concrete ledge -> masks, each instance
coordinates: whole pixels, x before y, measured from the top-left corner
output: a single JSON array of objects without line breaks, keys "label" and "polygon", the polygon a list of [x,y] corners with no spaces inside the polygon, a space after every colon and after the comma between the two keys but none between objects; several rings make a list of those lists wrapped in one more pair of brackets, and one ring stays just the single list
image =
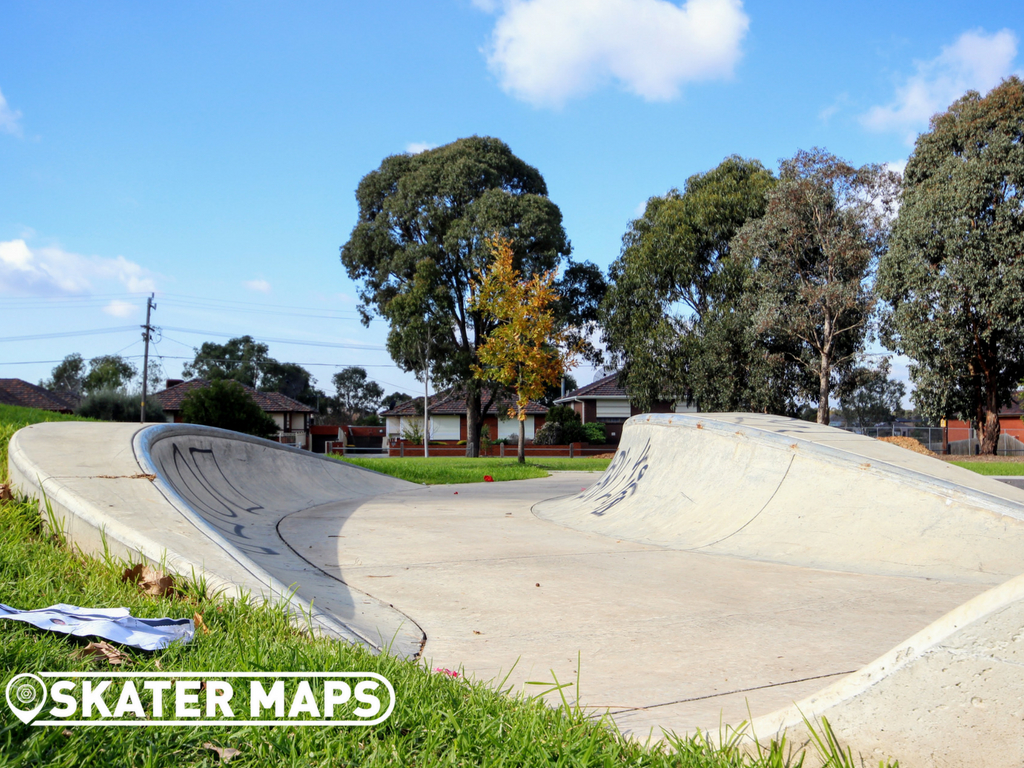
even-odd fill
[{"label": "concrete ledge", "polygon": [[[317,631],[379,650],[388,646],[396,655],[416,657],[425,639],[420,629],[408,617],[309,564],[278,537],[275,526],[284,516],[335,500],[346,487],[352,499],[369,496],[376,490],[409,484],[275,443],[220,430],[186,425],[140,425],[65,422],[31,425],[14,434],[9,447],[10,480],[18,491],[49,505],[70,542],[89,554],[150,561],[187,578],[205,577],[211,591],[286,604],[298,621],[311,623]],[[188,497],[197,482],[212,498],[227,501],[231,476],[277,478],[290,469],[312,466],[316,468],[290,484],[315,483],[304,493],[279,494],[271,505],[256,504],[245,521],[231,529],[219,529],[202,513],[209,510]],[[206,478],[193,461],[161,461],[162,452],[180,459],[197,456],[210,457],[227,473]],[[250,495],[262,495],[266,489],[254,484]],[[191,474],[192,486],[185,482],[182,473]]]}]

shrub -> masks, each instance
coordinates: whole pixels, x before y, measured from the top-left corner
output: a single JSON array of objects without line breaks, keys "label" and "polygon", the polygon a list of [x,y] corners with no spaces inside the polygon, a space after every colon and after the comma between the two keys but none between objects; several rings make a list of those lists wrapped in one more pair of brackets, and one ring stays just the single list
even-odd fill
[{"label": "shrub", "polygon": [[412,420],[407,423],[402,431],[402,437],[411,443],[416,444],[422,444],[424,439],[422,422],[418,420]]},{"label": "shrub", "polygon": [[535,434],[533,441],[535,445],[558,445],[562,444],[563,429],[561,424],[557,422],[546,422]]},{"label": "shrub", "polygon": [[[122,390],[112,389],[101,389],[86,396],[75,411],[76,415],[105,421],[122,422],[139,422],[141,399],[141,394],[130,394]],[[146,401],[146,422],[165,422],[166,418],[162,407],[157,399],[151,396]]]},{"label": "shrub", "polygon": [[586,437],[585,441],[592,444],[601,445],[606,443],[606,432],[604,423],[594,422],[590,422],[582,426]]},{"label": "shrub", "polygon": [[278,426],[268,414],[264,412],[249,393],[237,382],[230,380],[216,380],[208,386],[189,392],[183,400],[181,414],[184,422],[209,426],[236,431],[260,437],[271,437],[277,434]]},{"label": "shrub", "polygon": [[548,424],[555,423],[561,425],[561,435],[559,441],[545,444],[564,444],[588,441],[579,415],[570,406],[555,406],[550,408],[546,416],[544,429]]}]

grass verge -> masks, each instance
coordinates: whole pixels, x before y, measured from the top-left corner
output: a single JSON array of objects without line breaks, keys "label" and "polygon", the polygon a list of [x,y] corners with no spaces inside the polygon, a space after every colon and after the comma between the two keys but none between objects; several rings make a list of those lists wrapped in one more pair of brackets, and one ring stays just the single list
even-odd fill
[{"label": "grass verge", "polygon": [[949,461],[949,463],[972,471],[979,474],[990,476],[1024,475],[1024,462],[1001,462],[997,461],[979,462]]},{"label": "grass verge", "polygon": [[335,456],[335,458],[405,480],[422,484],[454,484],[484,482],[484,476],[490,476],[494,482],[546,477],[553,471],[603,471],[611,463],[609,459],[541,457],[528,457],[525,464],[519,464],[515,458],[489,458],[445,457],[428,458],[418,457],[373,459]]},{"label": "grass verge", "polygon": [[[121,579],[124,562],[86,557],[43,528],[36,504],[18,500],[0,504],[0,597],[15,608],[37,608],[61,602],[90,607],[126,606],[138,617],[201,617],[209,632],[197,631],[194,641],[153,653],[125,649],[131,671],[351,671],[376,672],[391,681],[396,691],[396,707],[390,719],[374,727],[305,727],[206,726],[114,728],[90,726],[34,727],[23,724],[0,701],[0,767],[53,766],[69,768],[98,765],[148,768],[219,765],[219,758],[206,744],[237,749],[232,768],[252,766],[632,766],[639,768],[784,768],[802,758],[799,754],[787,757],[787,744],[774,744],[753,757],[740,754],[735,740],[718,747],[701,738],[669,739],[671,749],[622,738],[606,721],[590,719],[566,697],[561,707],[551,708],[538,699],[501,691],[480,682],[430,672],[417,663],[371,653],[361,647],[305,635],[278,606],[207,597],[197,585],[185,585],[179,597],[149,597]],[[104,661],[80,658],[73,653],[85,643],[9,621],[0,621],[0,687],[17,673],[49,671],[100,671],[109,669]],[[853,768],[853,757],[829,745],[833,766]],[[13,425],[0,423],[0,442],[4,451]],[[6,481],[6,462],[0,465],[0,481]]]}]

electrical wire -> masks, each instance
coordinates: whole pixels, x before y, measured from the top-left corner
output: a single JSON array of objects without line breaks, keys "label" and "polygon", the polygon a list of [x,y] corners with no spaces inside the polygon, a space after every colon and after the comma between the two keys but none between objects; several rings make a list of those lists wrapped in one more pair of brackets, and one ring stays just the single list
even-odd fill
[{"label": "electrical wire", "polygon": [[37,340],[78,336],[97,335],[111,333],[117,333],[135,330],[140,326],[130,325],[132,326],[124,326],[90,330],[61,332],[53,333],[6,337],[0,337],[0,342],[9,342]]}]

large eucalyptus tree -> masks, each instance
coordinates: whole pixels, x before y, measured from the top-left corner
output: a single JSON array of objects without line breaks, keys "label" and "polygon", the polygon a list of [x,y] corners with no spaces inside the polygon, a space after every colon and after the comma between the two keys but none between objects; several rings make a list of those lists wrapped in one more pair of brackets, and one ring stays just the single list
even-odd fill
[{"label": "large eucalyptus tree", "polygon": [[360,215],[348,241],[341,247],[341,260],[350,277],[360,284],[361,313],[366,324],[375,314],[389,321],[388,350],[400,368],[431,376],[441,386],[455,385],[467,392],[467,456],[478,456],[482,415],[490,404],[481,401],[482,385],[473,378],[472,367],[477,361],[477,351],[495,322],[472,308],[473,277],[492,259],[486,240],[494,235],[509,239],[515,254],[515,267],[527,277],[554,269],[571,252],[559,209],[548,197],[546,185],[539,171],[513,154],[499,139],[475,136],[414,155],[405,154],[386,157],[378,169],[366,174],[356,189]]},{"label": "large eucalyptus tree", "polygon": [[882,325],[885,344],[910,357],[915,403],[921,412],[933,418],[954,417],[970,420],[979,425],[981,453],[994,454],[1000,433],[998,413],[1024,378],[1024,82],[1013,76],[984,96],[972,90],[931,121],[929,131],[919,136],[905,172],[901,204],[889,251],[879,264],[878,293],[886,305]]}]

